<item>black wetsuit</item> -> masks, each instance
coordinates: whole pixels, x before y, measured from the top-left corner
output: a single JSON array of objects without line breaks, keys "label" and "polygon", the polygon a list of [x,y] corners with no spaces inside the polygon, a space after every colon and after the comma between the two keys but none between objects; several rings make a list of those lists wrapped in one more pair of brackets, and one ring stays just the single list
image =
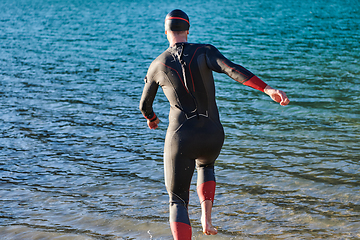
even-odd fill
[{"label": "black wetsuit", "polygon": [[164,155],[165,183],[170,199],[170,222],[174,237],[180,230],[182,235],[191,235],[191,228],[187,208],[189,200],[189,190],[192,176],[196,165],[198,172],[198,194],[201,201],[214,199],[215,187],[214,163],[220,152],[224,139],[224,132],[220,122],[218,110],[215,99],[215,86],[212,71],[226,74],[237,81],[262,91],[267,85],[249,71],[225,58],[214,46],[202,44],[178,43],[174,46],[169,48],[151,63],[145,80],[145,84],[140,104],[140,109],[145,117],[150,120],[156,118],[152,106],[158,87],[161,86],[170,103],[169,124],[165,140]]}]

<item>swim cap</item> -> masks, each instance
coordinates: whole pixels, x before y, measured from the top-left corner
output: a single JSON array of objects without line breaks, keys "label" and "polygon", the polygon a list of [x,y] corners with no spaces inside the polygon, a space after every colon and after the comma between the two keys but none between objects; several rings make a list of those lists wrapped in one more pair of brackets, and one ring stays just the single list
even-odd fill
[{"label": "swim cap", "polygon": [[179,9],[176,9],[167,14],[167,15],[165,19],[165,30],[168,31],[185,31],[189,30],[190,25],[188,16],[186,13]]}]

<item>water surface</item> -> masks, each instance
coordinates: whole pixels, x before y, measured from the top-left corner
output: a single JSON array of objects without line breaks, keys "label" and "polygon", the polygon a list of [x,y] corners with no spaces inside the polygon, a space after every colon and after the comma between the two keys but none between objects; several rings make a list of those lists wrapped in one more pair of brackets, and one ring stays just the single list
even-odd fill
[{"label": "water surface", "polygon": [[217,237],[206,237],[201,235],[200,210],[196,193],[195,178],[191,189],[190,212],[194,239],[360,239],[360,149],[359,138],[360,96],[360,36],[360,5],[358,1],[290,1],[278,0],[216,1],[135,1],[25,0],[17,1],[3,0],[0,6],[0,238],[8,239],[172,239],[168,223],[168,202],[163,176],[162,153],[169,107],[164,94],[160,91],[153,106],[162,121],[159,129],[155,131],[147,130],[146,123],[138,109],[145,74],[151,61],[168,47],[163,28],[163,21],[166,14],[174,8],[181,8],[189,14],[191,22],[190,42],[211,43],[230,59],[246,67],[272,86],[286,91],[291,100],[290,106],[279,106],[262,93],[243,86],[224,75],[215,74],[218,104],[226,135],[225,144],[216,164],[217,188],[213,222],[219,229]]}]

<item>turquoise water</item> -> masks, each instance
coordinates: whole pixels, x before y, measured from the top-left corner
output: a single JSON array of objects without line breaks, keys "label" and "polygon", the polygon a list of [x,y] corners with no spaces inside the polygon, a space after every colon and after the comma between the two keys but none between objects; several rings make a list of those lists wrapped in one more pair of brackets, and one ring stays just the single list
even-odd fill
[{"label": "turquoise water", "polygon": [[218,47],[225,56],[249,69],[270,85],[285,90],[291,100],[290,106],[280,107],[263,94],[239,84],[225,75],[215,74],[218,104],[226,135],[225,144],[216,164],[217,190],[212,222],[220,229],[216,237],[206,237],[201,235],[200,210],[196,193],[195,178],[191,190],[190,215],[192,223],[194,239],[360,239],[360,122],[360,34],[360,3],[356,0],[332,1],[236,0],[218,1],[152,1],[78,0],[2,0],[0,6],[0,239],[171,239],[168,218],[167,194],[164,185],[162,155],[169,106],[162,92],[158,93],[154,107],[162,121],[159,130],[150,131],[138,108],[144,77],[151,61],[168,47],[163,27],[164,16],[174,8],[181,8],[189,14],[191,22],[190,42],[210,43]]}]

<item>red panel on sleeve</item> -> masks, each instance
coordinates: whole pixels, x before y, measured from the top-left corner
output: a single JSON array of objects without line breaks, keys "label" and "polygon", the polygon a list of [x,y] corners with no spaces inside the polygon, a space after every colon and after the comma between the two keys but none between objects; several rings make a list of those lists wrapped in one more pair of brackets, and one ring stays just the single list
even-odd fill
[{"label": "red panel on sleeve", "polygon": [[243,83],[245,85],[261,91],[264,92],[264,90],[267,85],[267,84],[260,79],[256,76],[255,75],[247,81]]}]

